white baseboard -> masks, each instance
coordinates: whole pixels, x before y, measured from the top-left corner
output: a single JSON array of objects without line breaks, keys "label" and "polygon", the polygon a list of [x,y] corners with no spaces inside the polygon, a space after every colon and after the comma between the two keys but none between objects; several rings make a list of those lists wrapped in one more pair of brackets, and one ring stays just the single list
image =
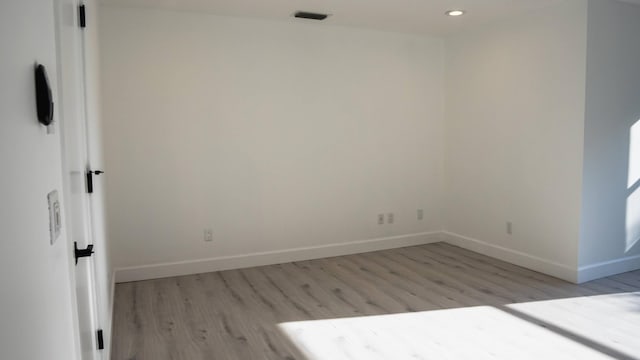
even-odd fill
[{"label": "white baseboard", "polygon": [[578,282],[578,275],[576,269],[545,259],[534,256],[518,251],[499,246],[475,239],[449,232],[443,232],[443,241],[475,252],[501,260],[536,271],[574,283]]},{"label": "white baseboard", "polygon": [[115,270],[115,282],[119,283],[193,274],[282,263],[353,254],[424,244],[442,241],[442,232],[427,232],[425,233],[412,234],[325,245],[246,254],[205,259],[120,268]]},{"label": "white baseboard", "polygon": [[298,261],[345,255],[432,243],[442,241],[488,256],[552,276],[574,283],[581,283],[616,274],[640,269],[640,255],[584,266],[577,269],[545,259],[521,252],[457,234],[446,232],[429,232],[317,246],[212,258],[196,260],[156,264],[115,269],[113,287],[117,283],[185,275]]},{"label": "white baseboard", "polygon": [[617,274],[640,269],[640,255],[634,255],[636,256],[631,256],[604,262],[579,267],[578,272],[578,282],[581,283]]}]

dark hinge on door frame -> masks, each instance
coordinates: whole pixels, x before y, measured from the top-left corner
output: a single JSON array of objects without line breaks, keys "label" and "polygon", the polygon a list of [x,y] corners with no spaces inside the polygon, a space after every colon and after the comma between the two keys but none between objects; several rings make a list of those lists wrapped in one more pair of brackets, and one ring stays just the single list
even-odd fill
[{"label": "dark hinge on door frame", "polygon": [[97,332],[97,344],[98,350],[103,350],[104,348],[103,330],[102,329],[98,329]]},{"label": "dark hinge on door frame", "polygon": [[90,170],[87,170],[86,175],[86,183],[87,191],[89,194],[93,193],[93,175],[100,175],[104,173],[103,171],[99,170],[94,171]]},{"label": "dark hinge on door frame", "polygon": [[93,171],[89,170],[86,173],[86,189],[89,194],[93,193]]},{"label": "dark hinge on door frame", "polygon": [[80,4],[78,8],[79,21],[79,25],[81,28],[85,28],[86,26],[86,11],[85,6],[84,4]]}]

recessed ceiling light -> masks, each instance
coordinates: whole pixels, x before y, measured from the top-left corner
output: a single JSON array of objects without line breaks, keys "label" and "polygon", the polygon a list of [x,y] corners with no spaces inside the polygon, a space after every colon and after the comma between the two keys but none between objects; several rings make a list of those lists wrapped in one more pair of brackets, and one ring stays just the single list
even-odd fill
[{"label": "recessed ceiling light", "polygon": [[465,13],[465,11],[463,10],[450,10],[445,13],[446,15],[454,17],[464,15]]}]

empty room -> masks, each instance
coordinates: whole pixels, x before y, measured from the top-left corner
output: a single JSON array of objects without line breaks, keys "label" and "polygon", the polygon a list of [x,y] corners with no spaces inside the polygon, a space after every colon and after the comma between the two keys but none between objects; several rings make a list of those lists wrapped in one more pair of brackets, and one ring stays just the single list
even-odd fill
[{"label": "empty room", "polygon": [[33,360],[422,359],[640,359],[640,0],[5,0],[0,5],[0,149],[2,215],[0,219],[1,294],[0,359]]}]

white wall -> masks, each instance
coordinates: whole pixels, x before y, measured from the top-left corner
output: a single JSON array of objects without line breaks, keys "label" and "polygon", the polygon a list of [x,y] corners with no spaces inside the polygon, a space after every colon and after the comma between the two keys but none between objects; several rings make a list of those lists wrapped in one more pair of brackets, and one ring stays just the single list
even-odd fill
[{"label": "white wall", "polygon": [[71,281],[69,272],[71,251],[64,232],[54,245],[50,245],[47,193],[56,188],[62,201],[62,187],[59,128],[54,135],[47,135],[45,128],[38,123],[35,108],[33,67],[36,61],[46,65],[55,96],[56,90],[56,65],[54,11],[52,2],[45,0],[0,2],[0,127],[0,197],[3,205],[0,211],[0,282],[2,289],[0,300],[0,359],[41,359],[64,360],[74,359],[76,355],[74,336]]},{"label": "white wall", "polygon": [[[114,244],[113,257],[118,268],[322,245],[441,230],[443,151],[443,43],[439,40],[409,35],[295,22],[274,22],[165,11],[102,7],[100,23],[109,227]],[[395,212],[395,225],[377,225],[377,213]],[[203,242],[203,228],[213,227],[214,242]],[[418,208],[425,209],[424,221],[415,219]]]},{"label": "white wall", "polygon": [[[640,254],[640,192],[638,188],[640,177],[640,77],[640,6],[616,1],[589,1],[586,112],[584,155],[585,153],[584,170],[582,218],[579,266],[587,267],[614,260],[627,258]],[[618,271],[640,267],[640,258],[636,257],[633,261],[619,264],[622,268]],[[631,137],[633,124],[635,136]],[[632,143],[636,150],[631,151]]]},{"label": "white wall", "polygon": [[[446,228],[459,244],[570,280],[575,276],[580,220],[585,78],[586,31],[587,7],[584,1],[571,1],[561,7],[511,19],[453,37],[447,43],[446,166]],[[507,235],[506,221],[513,222],[513,235]]]}]

